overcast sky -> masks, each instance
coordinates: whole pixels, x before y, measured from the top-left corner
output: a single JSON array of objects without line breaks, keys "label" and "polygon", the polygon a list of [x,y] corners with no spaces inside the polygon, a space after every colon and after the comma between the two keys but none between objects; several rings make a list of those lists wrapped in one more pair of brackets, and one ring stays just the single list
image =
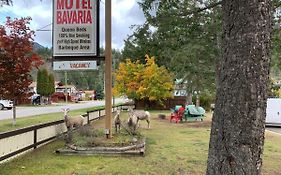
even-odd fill
[{"label": "overcast sky", "polygon": [[[0,24],[3,25],[6,19],[6,16],[9,16],[13,18],[27,17],[28,16],[32,17],[32,21],[30,27],[36,32],[35,41],[42,45],[46,47],[51,47],[52,43],[51,44],[52,38],[51,31],[37,31],[35,30],[40,29],[47,25],[44,29],[51,30],[52,18],[52,0],[41,0],[43,1],[35,0],[13,0],[13,6],[6,6],[0,7]],[[122,49],[124,46],[124,39],[133,32],[129,27],[136,24],[143,24],[145,19],[143,14],[137,3],[137,0],[112,0],[112,48]],[[101,45],[105,46],[104,45],[104,16],[105,0],[100,3],[101,11],[101,31],[100,35],[101,39]]]}]

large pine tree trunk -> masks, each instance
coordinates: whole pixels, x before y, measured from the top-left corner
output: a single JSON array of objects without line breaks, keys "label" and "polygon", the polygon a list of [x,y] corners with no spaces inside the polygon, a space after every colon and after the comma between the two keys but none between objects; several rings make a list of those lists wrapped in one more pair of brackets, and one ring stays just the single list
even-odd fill
[{"label": "large pine tree trunk", "polygon": [[219,67],[218,73],[216,106],[212,123],[211,135],[209,149],[207,173],[211,175],[232,174],[242,175],[261,174],[262,156],[264,143],[265,115],[267,94],[266,94],[269,72],[269,49],[270,41],[271,21],[270,0],[222,0],[223,22],[223,57]]}]

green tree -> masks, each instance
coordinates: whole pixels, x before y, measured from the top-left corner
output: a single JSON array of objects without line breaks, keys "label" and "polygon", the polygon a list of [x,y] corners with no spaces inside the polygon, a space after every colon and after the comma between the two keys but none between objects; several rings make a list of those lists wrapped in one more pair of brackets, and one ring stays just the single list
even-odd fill
[{"label": "green tree", "polygon": [[[122,53],[124,58],[134,56],[144,62],[142,55],[149,54],[155,55],[155,60],[157,64],[167,67],[170,71],[174,72],[176,78],[188,83],[188,87],[187,91],[192,94],[196,91],[198,92],[206,90],[214,92],[215,88],[215,66],[220,56],[220,49],[219,51],[221,32],[220,28],[221,22],[221,10],[218,5],[217,1],[186,1],[176,0],[166,1],[144,0],[139,3],[143,11],[147,21],[141,26],[136,26],[134,32],[125,42],[125,46]],[[156,1],[159,5],[154,14],[152,10]],[[202,10],[207,6],[209,10]]]},{"label": "green tree", "polygon": [[49,94],[49,88],[48,90],[49,86],[49,76],[48,72],[46,68],[43,68],[42,70],[42,74],[43,84],[42,89],[40,95],[44,96],[48,96]]},{"label": "green tree", "polygon": [[48,87],[48,96],[52,95],[55,91],[55,83],[54,76],[51,72],[49,75],[49,79],[48,84],[49,82]]},{"label": "green tree", "polygon": [[37,84],[36,88],[38,88],[36,90],[38,94],[39,94],[43,93],[41,92],[43,88],[43,84],[44,80],[42,74],[42,69],[38,69],[37,74]]},{"label": "green tree", "polygon": [[37,75],[37,93],[44,97],[47,97],[48,101],[49,101],[50,94],[51,96],[55,91],[54,79],[54,75],[48,72],[49,71],[45,68],[41,69],[39,69]]},{"label": "green tree", "polygon": [[36,53],[39,55],[46,61],[50,59],[52,55],[52,50],[46,47],[47,48],[40,48],[35,50],[35,54]]},{"label": "green tree", "polygon": [[96,99],[100,100],[104,98],[104,92],[103,85],[101,84],[97,84],[95,92],[96,98]]}]

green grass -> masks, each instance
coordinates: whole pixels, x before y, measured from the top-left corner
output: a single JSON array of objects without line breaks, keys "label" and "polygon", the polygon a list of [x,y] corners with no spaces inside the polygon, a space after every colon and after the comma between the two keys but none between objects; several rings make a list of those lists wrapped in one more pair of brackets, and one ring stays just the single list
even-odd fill
[{"label": "green grass", "polygon": [[[145,121],[141,121],[141,133],[147,137],[147,147],[145,157],[140,157],[104,156],[100,155],[88,156],[72,156],[58,155],[54,153],[55,150],[64,146],[64,142],[60,140],[51,143],[23,156],[6,163],[0,165],[0,174],[3,175],[47,175],[51,174],[62,175],[120,175],[141,174],[170,175],[176,174],[190,175],[198,175],[205,174],[209,140],[210,128],[210,117],[202,123],[198,122],[180,123],[181,124],[169,123],[168,119],[164,120],[157,119],[157,112],[152,112],[151,128],[147,130],[147,125]],[[264,157],[263,172],[266,175],[277,174],[281,172],[281,136],[270,133],[266,134]],[[100,120],[92,125],[97,128],[104,126],[104,121]],[[124,120],[128,115],[123,113],[122,116]]]},{"label": "green grass", "polygon": [[[16,124],[14,127],[12,124],[12,119],[0,120],[0,132],[10,131],[13,130],[21,128],[38,124],[43,123],[64,119],[63,117],[63,113],[62,112],[58,112],[58,113],[45,114],[41,115],[37,115],[29,117],[17,118],[16,120]],[[90,110],[99,109],[103,107],[92,107],[94,108],[90,108],[75,110],[70,111],[69,114],[70,116],[74,116],[83,114]]]}]

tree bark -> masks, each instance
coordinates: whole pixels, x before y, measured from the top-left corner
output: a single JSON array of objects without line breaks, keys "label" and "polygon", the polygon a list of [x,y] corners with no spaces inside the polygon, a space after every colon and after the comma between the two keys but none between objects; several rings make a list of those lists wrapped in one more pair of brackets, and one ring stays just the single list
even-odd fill
[{"label": "tree bark", "polygon": [[192,91],[188,93],[187,99],[187,103],[188,105],[192,105]]},{"label": "tree bark", "polygon": [[222,0],[223,31],[222,58],[218,71],[216,106],[212,122],[209,150],[207,170],[206,174],[212,175],[229,174],[249,175],[254,174],[261,174],[262,158],[264,141],[265,119],[266,112],[267,88],[269,72],[269,54],[271,23],[271,4],[270,0],[238,0],[234,1],[226,0]]}]

